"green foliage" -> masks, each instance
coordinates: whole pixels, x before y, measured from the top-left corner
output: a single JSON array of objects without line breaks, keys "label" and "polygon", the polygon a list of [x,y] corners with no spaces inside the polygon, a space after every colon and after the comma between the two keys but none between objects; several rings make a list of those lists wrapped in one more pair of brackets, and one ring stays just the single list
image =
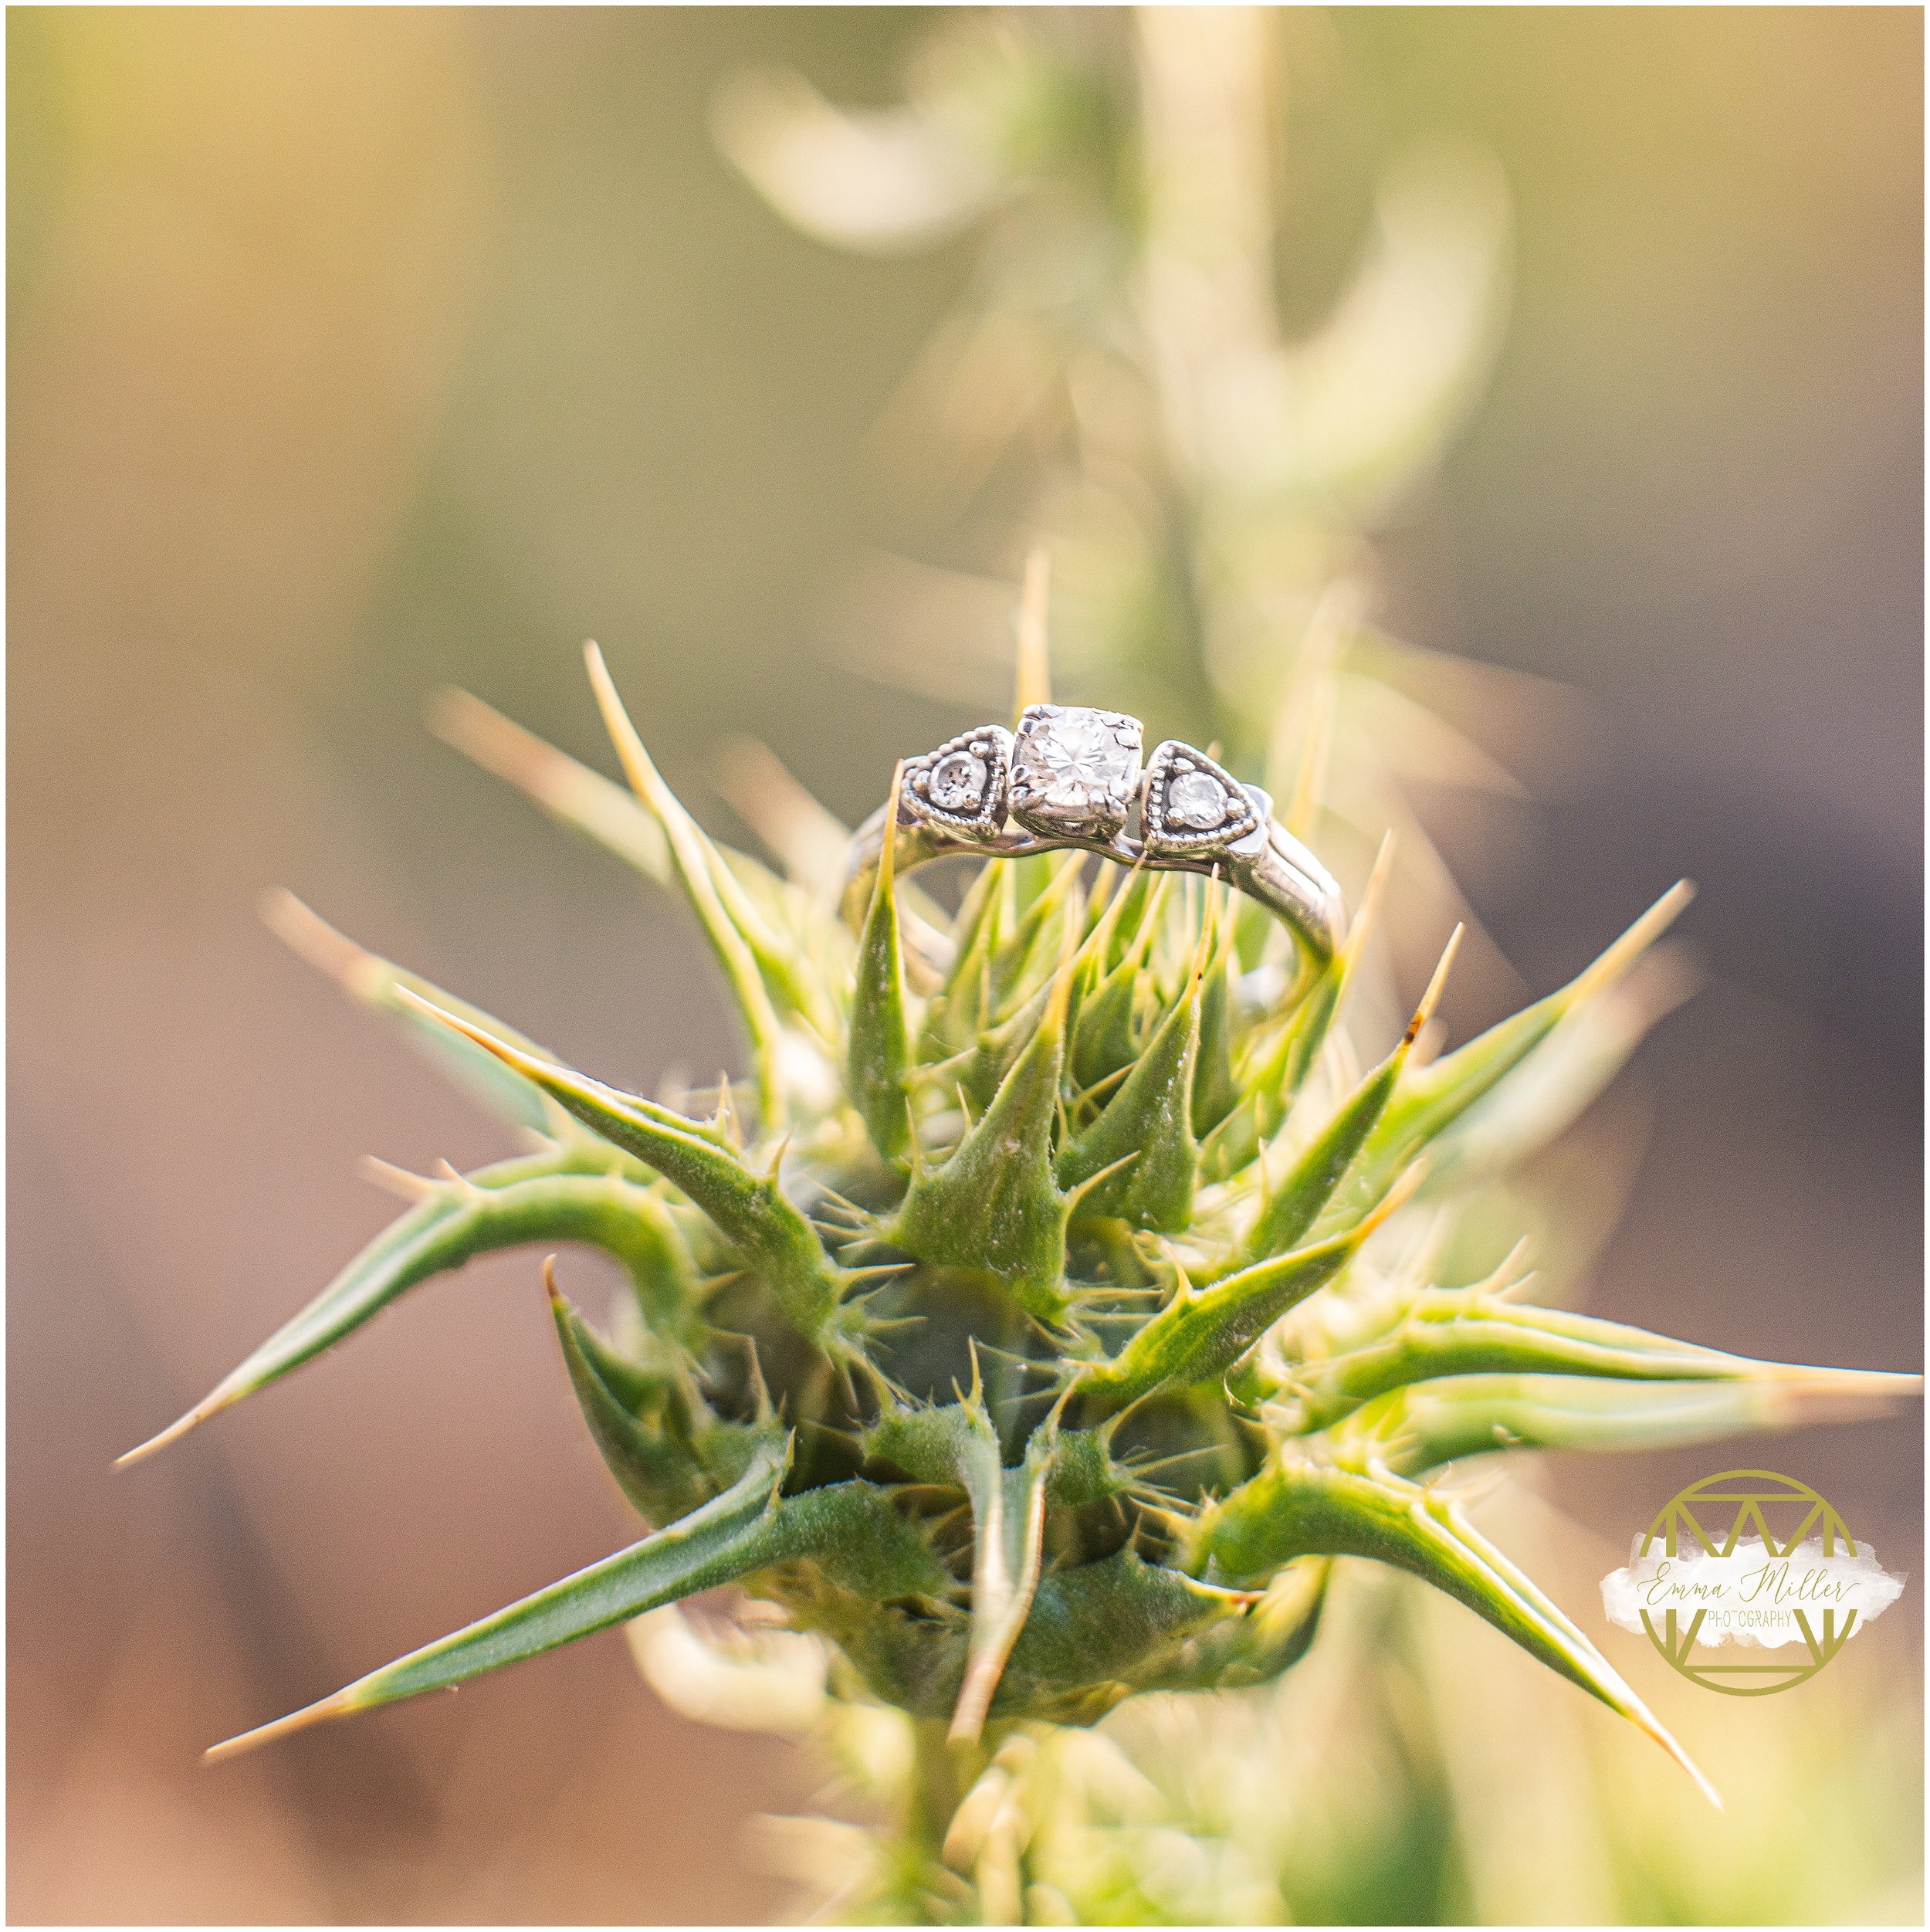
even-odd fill
[{"label": "green foliage", "polygon": [[[1880,1408],[1915,1379],[1756,1362],[1527,1302],[1518,1270],[1446,1272],[1441,1235],[1474,1189],[1530,1158],[1594,1097],[1661,1008],[1629,995],[1648,950],[1687,901],[1677,886],[1570,983],[1448,1055],[1429,1056],[1437,978],[1406,1029],[1364,997],[1363,958],[1391,850],[1384,840],[1346,945],[1308,976],[1283,933],[1206,884],[1065,856],[984,867],[953,918],[885,865],[868,903],[840,906],[825,814],[767,834],[791,876],[715,845],[662,781],[592,646],[590,670],[628,792],[459,693],[436,701],[438,732],[691,908],[742,1023],[750,1081],[704,1120],[604,1084],[278,898],[271,923],[537,1149],[469,1175],[411,1181],[409,1212],[141,1456],[327,1350],[418,1283],[500,1249],[590,1246],[621,1263],[629,1286],[600,1326],[548,1283],[566,1379],[616,1486],[655,1531],[625,1551],[223,1747],[462,1682],[623,1621],[642,1648],[683,1597],[733,1582],[831,1658],[827,1693],[863,1783],[903,1811],[841,1907],[889,1921],[1170,1917],[1133,1829],[1159,1814],[1089,1726],[1185,1693],[1270,1685],[1302,1660],[1343,1579],[1370,1565],[1417,1577],[1688,1761],[1579,1628],[1461,1513],[1455,1465],[1534,1446],[1641,1449]],[[801,84],[768,76],[726,94],[719,133],[736,162],[800,226],[852,246],[890,250],[987,223],[991,264],[909,388],[950,430],[952,475],[907,493],[963,503],[1021,446],[1055,453],[1009,517],[1071,539],[1075,651],[1129,703],[1266,782],[1355,880],[1390,824],[1425,890],[1393,897],[1440,944],[1452,890],[1390,774],[1404,737],[1367,703],[1401,655],[1361,622],[1358,526],[1423,474],[1469,395],[1493,342],[1505,210],[1487,172],[1403,163],[1378,200],[1375,248],[1327,330],[1290,344],[1271,317],[1264,187],[1217,202],[1195,158],[1265,146],[1260,15],[1150,9],[1129,30],[1102,11],[1021,29],[984,15],[949,29],[905,109],[841,117]],[[1411,1863],[1358,1859],[1349,1890],[1342,1849],[1293,1896],[1303,1917],[1356,1908],[1403,1922],[1438,1887]],[[1238,1920],[1282,1908],[1271,1880],[1184,1893]],[[1420,770],[1485,758],[1430,718]],[[1031,609],[1021,683],[1042,684],[1043,612]]]},{"label": "green foliage", "polygon": [[[1415,1062],[1442,974],[1387,1056],[1351,1086],[1316,1042],[1293,1072],[1294,1097],[1261,1109],[1248,1082],[1281,1080],[1282,1043],[1327,1032],[1335,976],[1300,985],[1283,931],[1239,966],[1214,892],[1126,886],[1107,897],[1080,862],[996,878],[969,898],[929,991],[913,993],[889,869],[855,935],[753,862],[714,847],[631,744],[625,759],[668,844],[667,870],[709,928],[749,1039],[808,1040],[828,1015],[843,1029],[822,1045],[828,1103],[807,1111],[811,1081],[774,1083],[747,1124],[726,1102],[703,1121],[571,1070],[499,1024],[281,909],[278,921],[354,990],[429,1041],[446,1035],[449,1071],[543,1146],[476,1174],[420,1182],[409,1212],[155,1446],[323,1351],[422,1281],[503,1247],[588,1244],[624,1264],[632,1286],[608,1337],[550,1286],[567,1381],[617,1485],[658,1530],[629,1549],[384,1669],[249,1738],[459,1683],[726,1581],[738,1582],[842,1653],[849,1691],[946,1727],[953,1752],[995,1753],[1016,1722],[1089,1723],[1136,1690],[1264,1682],[1305,1649],[1327,1557],[1365,1557],[1420,1574],[1682,1754],[1576,1626],[1469,1525],[1427,1473],[1460,1456],[1536,1442],[1637,1446],[1892,1397],[1903,1379],[1760,1364],[1524,1303],[1512,1278],[1457,1289],[1417,1276],[1407,1209],[1434,1141],[1529,1069],[1559,1024],[1603,998],[1684,900],[1674,892],[1567,988],[1431,1065]],[[1254,1123],[1202,1185],[1195,1130],[1205,1110]],[[1001,1064],[987,1107],[973,1118],[958,1069],[991,1052]],[[1207,982],[1217,974],[1212,1059],[1202,1054]]]}]

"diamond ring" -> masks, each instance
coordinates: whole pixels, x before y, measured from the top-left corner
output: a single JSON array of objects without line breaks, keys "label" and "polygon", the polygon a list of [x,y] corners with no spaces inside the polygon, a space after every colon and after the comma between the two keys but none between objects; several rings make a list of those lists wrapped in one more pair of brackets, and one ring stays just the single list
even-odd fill
[{"label": "diamond ring", "polygon": [[[1307,971],[1329,960],[1344,934],[1345,910],[1339,889],[1319,859],[1273,819],[1271,798],[1261,788],[1241,784],[1210,756],[1176,740],[1164,741],[1143,759],[1143,727],[1136,717],[1097,708],[1034,703],[1024,710],[1015,734],[994,724],[980,727],[902,764],[893,864],[899,873],[950,855],[1016,857],[1068,848],[1089,850],[1126,865],[1218,875],[1281,919],[1294,937]],[[862,922],[880,865],[890,808],[881,806],[852,839],[843,901],[844,915],[854,928]]]}]

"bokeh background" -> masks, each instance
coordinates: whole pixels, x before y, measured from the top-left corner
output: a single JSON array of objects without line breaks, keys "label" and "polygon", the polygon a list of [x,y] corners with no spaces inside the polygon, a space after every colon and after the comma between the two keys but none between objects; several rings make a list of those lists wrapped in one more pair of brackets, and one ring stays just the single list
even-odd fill
[{"label": "bokeh background", "polygon": [[[647,1090],[673,1064],[706,1078],[735,1048],[689,924],[425,734],[423,697],[459,682],[580,754],[603,760],[580,669],[594,635],[669,777],[726,836],[745,836],[714,785],[717,749],[736,734],[767,741],[837,812],[855,819],[879,795],[891,758],[963,723],[957,710],[853,669],[843,633],[854,561],[893,521],[867,434],[975,264],[968,242],[899,260],[835,253],[787,228],[717,155],[706,108],[749,63],[794,65],[835,99],[895,98],[902,63],[934,17],[922,10],[9,10],[9,1915],[18,1921],[736,1920],[780,1908],[784,1888],[745,1853],[751,1814],[803,1808],[811,1774],[770,1740],[710,1730],[660,1706],[615,1638],[214,1771],[198,1750],[615,1547],[629,1533],[581,1434],[526,1257],[482,1265],[412,1300],[339,1357],[120,1476],[110,1460],[209,1387],[390,1212],[357,1175],[365,1150],[419,1168],[498,1144],[411,1059],[268,937],[255,900],[286,883],[357,937],[476,999],[580,1063]],[[1293,100],[1283,271],[1310,315],[1344,272],[1381,159],[1418,134],[1474,139],[1498,158],[1514,204],[1514,292],[1489,395],[1431,487],[1379,533],[1391,619],[1407,636],[1574,686],[1589,701],[1533,808],[1441,819],[1438,836],[1522,979],[1538,990],[1572,969],[1678,873],[1697,878],[1686,930],[1707,983],[1642,1050],[1647,1129],[1625,1217],[1593,1272],[1596,1310],[1755,1354],[1914,1367],[1921,1354],[1922,18],[1911,10],[1370,10],[1307,17],[1312,82]],[[1920,1426],[1915,1418],[1743,1446],[1820,1487],[1890,1566],[1921,1577]],[[1778,1774],[1820,1797],[1884,1734],[1912,1741],[1922,1645],[1918,1589],[1836,1666],[1850,1717]],[[1605,1553],[1724,1452],[1556,1461],[1548,1492]],[[1611,1634],[1613,1659],[1696,1748],[1747,1756],[1761,1704],[1710,1699]],[[1847,1916],[1920,1917],[1913,1852],[1850,1886]]]}]

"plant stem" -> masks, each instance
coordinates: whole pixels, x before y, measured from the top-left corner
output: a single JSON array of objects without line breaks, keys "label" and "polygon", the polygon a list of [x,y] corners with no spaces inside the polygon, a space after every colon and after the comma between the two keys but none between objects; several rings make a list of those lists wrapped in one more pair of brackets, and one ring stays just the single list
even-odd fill
[{"label": "plant stem", "polygon": [[988,1756],[983,1746],[959,1745],[950,1741],[944,1719],[931,1718],[916,1720],[914,1732],[914,1761],[907,1818],[907,1834],[934,1863],[942,1862],[944,1841],[959,1806],[984,1770]]}]

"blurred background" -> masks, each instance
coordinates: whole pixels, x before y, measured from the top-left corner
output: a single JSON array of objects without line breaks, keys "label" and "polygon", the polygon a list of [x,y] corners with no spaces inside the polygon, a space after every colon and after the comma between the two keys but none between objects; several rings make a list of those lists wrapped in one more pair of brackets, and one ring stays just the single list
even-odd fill
[{"label": "blurred background", "polygon": [[[785,1886],[745,1855],[752,1815],[813,1801],[809,1765],[773,1740],[712,1731],[667,1710],[614,1634],[466,1692],[203,1771],[199,1750],[618,1546],[632,1530],[582,1436],[527,1256],[482,1264],[410,1301],[357,1346],[121,1476],[111,1458],[185,1408],[390,1217],[355,1171],[369,1151],[418,1169],[499,1150],[433,1079],[259,925],[255,902],[283,883],[359,939],[503,1015],[577,1063],[647,1091],[673,1066],[706,1080],[736,1046],[680,910],[430,738],[424,697],[446,681],[610,770],[580,669],[594,636],[672,784],[720,833],[749,837],[723,799],[716,755],[731,737],[761,738],[848,821],[880,797],[892,761],[977,714],[945,694],[947,646],[885,598],[909,519],[875,430],[936,330],[994,271],[970,232],[896,253],[821,246],[781,219],[720,154],[711,104],[747,68],[793,68],[834,100],[885,104],[946,22],[926,9],[11,10],[8,15],[9,1915],[18,1921],[733,1921],[783,1908]],[[1346,283],[1383,167],[1418,139],[1476,143],[1498,161],[1513,212],[1505,326],[1485,398],[1426,483],[1371,516],[1380,619],[1413,641],[1528,676],[1472,686],[1464,727],[1478,741],[1496,692],[1556,721],[1530,803],[1415,791],[1436,842],[1499,950],[1452,1014],[1457,1034],[1566,976],[1678,873],[1698,880],[1685,927],[1705,979],[1644,1049],[1603,1144],[1627,1150],[1627,1199],[1588,1274],[1594,1311],[1756,1354],[1908,1368],[1921,1354],[1922,21],[1908,9],[1368,9],[1292,14],[1275,188],[1280,307],[1311,326]],[[1889,1567],[1922,1575],[1921,1429],[1915,1416],[1667,1456],[1553,1460],[1540,1493],[1565,1513],[1573,1557],[1555,1591],[1698,1754],[1777,1787],[1844,1874],[1834,1890],[1715,1894],[1714,1917],[1918,1920],[1922,1600],[1917,1588],[1827,1674],[1770,1700],[1726,1700],[1676,1680],[1637,1640],[1604,1633],[1593,1582],[1684,1483],[1753,1463],[1819,1486]],[[963,569],[969,551],[990,598],[987,647],[1003,649],[1021,533],[1001,551],[941,500],[919,505],[919,569]],[[1631,1761],[1634,1862],[1686,1810],[1660,1761]],[[1751,1842],[1732,1816],[1702,1833],[1704,1870]],[[1843,1792],[1879,1772],[1888,1815],[1845,1818]],[[1448,1767],[1497,1808],[1528,1800],[1481,1766]]]}]

